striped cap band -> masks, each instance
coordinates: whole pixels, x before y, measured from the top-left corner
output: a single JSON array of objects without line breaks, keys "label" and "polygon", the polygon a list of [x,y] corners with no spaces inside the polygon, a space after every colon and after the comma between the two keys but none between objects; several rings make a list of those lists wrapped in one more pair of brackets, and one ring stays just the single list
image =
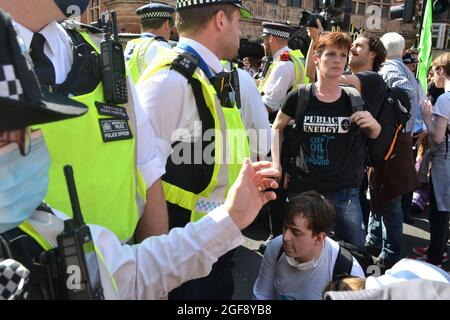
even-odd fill
[{"label": "striped cap band", "polygon": [[158,11],[160,12],[155,11],[153,12],[146,12],[140,15],[141,19],[142,20],[160,18],[171,18],[172,16],[170,12],[166,11]]},{"label": "striped cap band", "polygon": [[278,30],[270,28],[264,27],[263,29],[263,33],[266,34],[272,35],[274,36],[288,39],[290,36],[290,32]]}]

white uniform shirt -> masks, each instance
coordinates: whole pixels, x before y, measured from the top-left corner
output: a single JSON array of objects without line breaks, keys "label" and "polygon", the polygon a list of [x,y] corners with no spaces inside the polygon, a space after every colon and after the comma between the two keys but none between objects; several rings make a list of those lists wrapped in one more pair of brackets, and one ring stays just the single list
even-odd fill
[{"label": "white uniform shirt", "polygon": [[[162,144],[155,136],[139,102],[135,88],[130,77],[129,80],[131,91],[131,96],[133,97],[136,116],[138,156],[138,163],[139,167],[148,187],[149,187],[165,173],[165,165],[158,154]],[[72,67],[73,59],[73,51],[70,38],[62,26],[53,21],[39,32],[45,37],[44,53],[52,62],[55,70],[56,84],[60,84],[64,82]],[[27,48],[29,48],[33,37],[33,32],[32,32],[15,21],[15,26],[20,36],[22,37]]]},{"label": "white uniform shirt", "polygon": [[[166,48],[171,49],[171,47],[168,42],[157,40],[153,40],[150,44],[145,50],[145,57],[144,59],[147,66],[154,60],[158,53],[158,48],[161,46]],[[132,50],[131,52],[132,47],[129,42],[125,51],[124,56],[125,54],[125,59],[129,58],[133,52]],[[143,34],[143,38],[154,37],[156,36],[153,33],[147,32]]]},{"label": "white uniform shirt", "polygon": [[[202,133],[201,126],[197,125],[200,120],[193,92],[185,77],[174,70],[165,69],[138,83],[137,87],[140,100],[144,109],[157,136],[165,141],[165,160],[171,154],[171,144],[177,140],[187,142],[198,141],[201,137]],[[241,89],[242,105],[241,113],[243,122],[246,128],[267,129],[264,119],[267,115],[261,111],[260,96],[256,97],[255,85],[250,83],[251,78],[243,72],[239,72],[239,78],[242,88],[246,88],[246,90]],[[189,45],[200,55],[213,74],[221,72],[223,67],[219,59],[207,48],[201,44],[191,39],[181,37],[179,42]],[[261,143],[259,149],[263,152],[270,147],[270,139],[264,147]],[[270,129],[267,134],[270,136]]]},{"label": "white uniform shirt", "polygon": [[[289,300],[322,300],[323,289],[331,281],[334,267],[339,251],[339,244],[333,240],[327,237],[325,241],[323,250],[314,269],[301,271],[289,265],[284,252],[279,259],[277,259],[282,243],[282,236],[280,235],[271,241],[265,252],[263,260],[261,264],[259,274],[254,285],[253,292],[253,298],[260,300],[272,300],[276,299]],[[353,266],[351,271],[351,275],[360,277],[364,277],[364,273],[361,267],[357,261],[353,258]]]},{"label": "white uniform shirt", "polygon": [[[142,243],[135,245],[122,245],[112,231],[96,225],[89,225],[92,235],[94,244],[102,255],[98,259],[101,279],[106,299],[159,299],[165,296],[172,290],[186,281],[206,276],[220,256],[242,244],[244,239],[240,231],[232,219],[223,207],[219,207],[197,222],[188,224],[183,228],[173,228],[168,235],[147,238]],[[60,220],[66,220],[67,216],[53,208],[56,217],[46,212],[35,211],[28,221],[51,245],[56,246],[56,237],[58,232],[64,228]],[[115,291],[111,281],[112,275],[119,292]]]},{"label": "white uniform shirt", "polygon": [[[273,111],[279,110],[286,97],[288,90],[292,87],[295,82],[295,64],[290,60],[288,61],[278,61],[272,68],[266,76],[268,78],[265,83],[263,90],[264,94],[263,99],[264,104]],[[293,51],[286,46],[276,52],[273,56],[273,61],[277,60],[284,51]],[[301,74],[300,79],[304,76]]]},{"label": "white uniform shirt", "polygon": [[417,279],[424,279],[442,282],[450,284],[450,275],[444,270],[438,267],[425,262],[413,259],[402,259],[394,265],[391,269],[387,270],[385,274],[379,277],[371,276],[366,279],[365,286],[365,290],[375,289],[395,283]]}]

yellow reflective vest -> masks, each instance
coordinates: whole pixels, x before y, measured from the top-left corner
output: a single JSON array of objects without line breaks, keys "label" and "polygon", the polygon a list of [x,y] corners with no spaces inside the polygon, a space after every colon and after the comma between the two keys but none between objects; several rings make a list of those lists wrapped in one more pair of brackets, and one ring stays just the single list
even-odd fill
[{"label": "yellow reflective vest", "polygon": [[140,77],[148,66],[148,61],[146,61],[145,56],[146,52],[149,47],[154,41],[159,41],[154,37],[146,37],[142,38],[134,39],[128,42],[127,47],[125,51],[130,55],[125,58],[126,65],[134,83],[137,84]]},{"label": "yellow reflective vest", "polygon": [[[134,109],[130,102],[125,106],[111,106],[104,103],[102,81],[92,92],[70,98],[85,104],[89,109],[88,113],[82,117],[38,126],[42,131],[51,156],[51,165],[49,173],[49,184],[48,191],[45,201],[54,208],[72,216],[72,210],[63,170],[64,165],[70,164],[74,170],[74,176],[82,213],[86,223],[97,224],[109,229],[123,242],[128,241],[133,235],[145,204],[146,184],[137,167],[137,153]],[[124,112],[128,115],[129,120],[119,119],[107,113],[110,108]],[[94,49],[99,52],[98,48],[86,33],[79,32],[85,41]],[[118,127],[126,137],[121,139],[115,131]]]},{"label": "yellow reflective vest", "polygon": [[[19,227],[22,231],[32,238],[44,251],[49,251],[57,247],[57,235],[63,231],[64,225],[63,221],[54,215],[44,211],[36,210],[29,219],[22,223]],[[103,291],[106,299],[119,299],[119,293],[117,285],[112,275],[107,267],[103,256],[95,244],[93,245],[98,263]],[[56,297],[63,300],[66,297]]]},{"label": "yellow reflective vest", "polygon": [[[289,55],[290,60],[294,63],[295,69],[295,79],[294,83],[291,88],[291,92],[295,90],[299,84],[305,84],[309,83],[309,79],[306,74],[305,65],[305,59],[303,55],[300,50],[294,50],[290,51],[287,51]],[[262,93],[264,92],[264,88],[267,82],[270,77],[271,72],[276,65],[281,61],[280,59],[281,55],[272,62],[270,66],[266,75],[258,87],[259,92]],[[300,72],[303,76],[302,80],[300,77]]]},{"label": "yellow reflective vest", "polygon": [[[221,106],[215,89],[201,69],[198,66],[192,77],[200,82],[204,100],[214,122],[214,128],[215,138],[213,143],[214,153],[213,173],[206,187],[201,192],[193,192],[183,189],[178,182],[172,180],[170,183],[163,177],[163,185],[166,201],[187,210],[191,214],[190,221],[196,221],[215,208],[223,203],[230,187],[234,182],[239,174],[244,158],[249,156],[249,149],[247,133],[243,124],[240,113],[237,107],[227,108]],[[154,74],[164,69],[168,69],[179,53],[165,48],[160,48],[162,51],[152,65],[151,70],[147,69],[140,81],[144,81]],[[205,150],[201,150],[205,156],[204,151],[210,147],[209,145]],[[187,165],[185,170],[189,170],[189,165]],[[167,166],[165,170],[169,170]]]}]

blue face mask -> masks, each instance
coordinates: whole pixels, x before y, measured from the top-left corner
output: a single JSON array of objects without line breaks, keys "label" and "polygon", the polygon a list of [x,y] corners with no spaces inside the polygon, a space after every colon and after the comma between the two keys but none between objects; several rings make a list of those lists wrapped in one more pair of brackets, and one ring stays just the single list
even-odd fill
[{"label": "blue face mask", "polygon": [[45,197],[48,185],[48,173],[50,165],[50,156],[44,140],[42,136],[31,141],[31,153],[25,157],[21,155],[18,147],[15,143],[0,149],[0,233],[11,229],[17,226],[30,217],[33,212]]},{"label": "blue face mask", "polygon": [[54,0],[55,3],[59,8],[64,15],[68,18],[77,16],[81,16],[85,11],[87,8],[89,4],[89,0]]}]

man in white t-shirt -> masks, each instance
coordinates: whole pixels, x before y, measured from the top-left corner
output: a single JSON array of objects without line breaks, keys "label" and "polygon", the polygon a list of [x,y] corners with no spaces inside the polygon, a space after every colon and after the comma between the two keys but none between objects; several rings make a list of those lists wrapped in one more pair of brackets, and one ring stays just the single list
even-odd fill
[{"label": "man in white t-shirt", "polygon": [[[294,300],[321,300],[324,288],[333,279],[333,273],[339,251],[339,244],[325,235],[334,225],[335,211],[332,205],[320,194],[311,191],[302,193],[291,200],[287,206],[285,222],[282,235],[275,238],[266,249],[259,273],[253,289],[253,298],[261,300],[273,299]],[[350,275],[364,277],[363,270],[354,257]]]}]

